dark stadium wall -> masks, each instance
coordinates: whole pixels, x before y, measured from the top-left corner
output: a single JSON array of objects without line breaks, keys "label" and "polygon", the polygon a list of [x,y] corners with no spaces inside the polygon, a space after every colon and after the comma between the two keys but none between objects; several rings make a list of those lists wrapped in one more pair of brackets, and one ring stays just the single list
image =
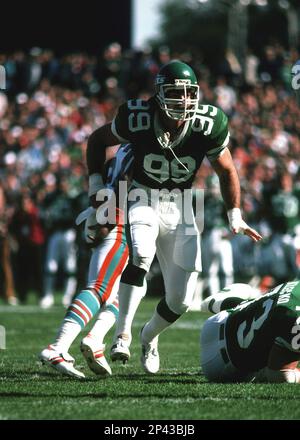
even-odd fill
[{"label": "dark stadium wall", "polygon": [[14,0],[10,0],[1,4],[0,51],[7,53],[17,50],[27,50],[33,47],[37,47],[53,49],[57,55],[72,51],[85,51],[96,54],[112,41],[117,41],[125,48],[130,48],[131,10],[132,0],[112,0],[108,1],[96,0],[87,0],[83,2],[58,1],[54,0],[50,2],[37,2],[31,1],[21,2]]}]

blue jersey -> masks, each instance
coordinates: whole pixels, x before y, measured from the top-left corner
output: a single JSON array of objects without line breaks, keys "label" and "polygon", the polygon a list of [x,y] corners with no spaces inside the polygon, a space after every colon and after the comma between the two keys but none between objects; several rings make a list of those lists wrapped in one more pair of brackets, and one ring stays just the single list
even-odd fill
[{"label": "blue jersey", "polygon": [[126,180],[126,176],[131,173],[133,165],[134,159],[132,145],[130,144],[122,144],[119,149],[115,157],[109,161],[106,169],[105,184],[106,188],[110,189],[117,193],[118,189],[118,185],[120,181]]},{"label": "blue jersey", "polygon": [[[119,182],[126,180],[126,176],[131,173],[132,168],[134,160],[134,158],[131,144],[122,144],[119,149],[115,157],[110,160],[106,165],[105,172],[103,176],[103,179],[105,183],[105,188],[110,190],[114,192],[116,196],[118,196]],[[78,225],[85,221],[93,211],[93,207],[89,207],[78,215],[76,219],[76,224]],[[121,205],[125,202],[122,200]]]}]

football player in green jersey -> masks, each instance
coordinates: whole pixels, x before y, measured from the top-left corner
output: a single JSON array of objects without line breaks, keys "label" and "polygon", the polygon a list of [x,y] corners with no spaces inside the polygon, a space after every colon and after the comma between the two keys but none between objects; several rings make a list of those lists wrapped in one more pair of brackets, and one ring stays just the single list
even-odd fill
[{"label": "football player in green jersey", "polygon": [[122,276],[119,293],[119,316],[114,344],[111,351],[112,360],[128,360],[130,356],[131,326],[137,308],[146,291],[145,278],[156,252],[163,273],[166,295],[159,303],[150,321],[146,323],[141,333],[142,353],[141,361],[146,372],[155,373],[159,370],[158,335],[186,312],[192,301],[196,285],[198,274],[201,269],[200,238],[192,211],[192,203],[184,203],[185,213],[182,212],[182,200],[191,189],[194,178],[204,158],[209,159],[220,180],[222,195],[227,209],[230,228],[235,233],[243,232],[256,242],[262,237],[243,221],[240,209],[240,188],[239,179],[228,148],[229,139],[228,122],[226,115],[219,109],[211,105],[201,105],[199,98],[199,87],[193,70],[187,64],[174,60],[162,67],[156,78],[156,94],[148,100],[132,99],[120,106],[114,120],[110,123],[95,130],[89,138],[87,150],[87,161],[90,176],[96,184],[102,180],[99,171],[104,164],[105,150],[108,146],[123,142],[130,142],[133,148],[134,162],[131,190],[142,190],[148,196],[154,190],[164,190],[164,197],[157,197],[154,201],[149,198],[136,200],[133,196],[133,191],[128,192],[128,214],[131,243],[131,258]]},{"label": "football player in green jersey", "polygon": [[262,296],[249,286],[245,284],[233,284],[219,293],[206,298],[202,304],[201,311],[217,313],[207,320],[202,328],[200,338],[202,371],[208,380],[220,382],[234,381],[279,382],[300,383],[300,371],[297,367],[300,356],[300,280],[281,284]]}]

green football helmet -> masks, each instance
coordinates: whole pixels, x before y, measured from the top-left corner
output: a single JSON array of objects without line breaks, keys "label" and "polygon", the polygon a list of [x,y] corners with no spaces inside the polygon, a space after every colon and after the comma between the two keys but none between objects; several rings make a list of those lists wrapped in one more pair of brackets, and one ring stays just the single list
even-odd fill
[{"label": "green football helmet", "polygon": [[160,107],[167,115],[171,119],[188,121],[193,118],[198,107],[199,101],[199,86],[194,72],[190,66],[178,60],[173,60],[161,68],[156,77],[155,83],[156,93],[156,98]]}]

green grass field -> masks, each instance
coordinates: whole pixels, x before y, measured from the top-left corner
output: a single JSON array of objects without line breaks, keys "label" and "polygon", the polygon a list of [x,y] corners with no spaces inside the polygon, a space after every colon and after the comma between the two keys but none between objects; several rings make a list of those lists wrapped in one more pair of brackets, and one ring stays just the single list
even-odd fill
[{"label": "green grass field", "polygon": [[[91,419],[114,420],[155,420],[252,419],[300,419],[300,387],[292,384],[269,385],[255,384],[209,384],[201,374],[199,366],[199,330],[207,316],[196,312],[187,313],[160,337],[161,373],[154,376],[145,375],[140,365],[140,348],[138,340],[139,329],[151,314],[157,300],[144,299],[134,321],[134,337],[131,361],[125,366],[118,364],[112,364],[113,376],[105,379],[96,377],[88,368],[79,350],[80,335],[69,352],[75,357],[77,367],[86,374],[86,380],[78,380],[62,376],[54,370],[40,364],[36,355],[51,342],[64,315],[64,307],[58,306],[46,311],[41,310],[35,305],[13,307],[0,304],[0,324],[6,327],[6,350],[0,350],[0,419]],[[107,344],[110,348],[112,332],[107,337]]]}]

